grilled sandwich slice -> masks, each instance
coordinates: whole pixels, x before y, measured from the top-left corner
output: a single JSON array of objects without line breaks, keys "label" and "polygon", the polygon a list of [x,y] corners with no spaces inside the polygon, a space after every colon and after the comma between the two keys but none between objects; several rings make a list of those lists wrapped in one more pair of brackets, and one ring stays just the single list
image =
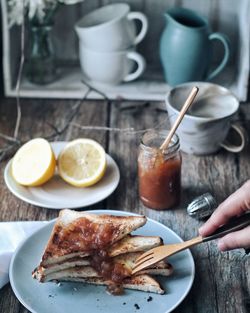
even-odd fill
[{"label": "grilled sandwich slice", "polygon": [[[67,278],[102,278],[102,277],[93,267],[89,266],[77,266],[79,267],[71,268],[51,273],[45,276],[38,276],[41,274],[36,272],[35,277],[41,282],[57,281],[61,281]],[[165,268],[149,268],[144,270],[140,272],[135,276],[131,276],[134,277],[148,274],[150,275],[154,275],[167,276],[171,275],[171,274],[173,270],[172,266],[170,264],[166,264]],[[127,278],[123,279],[126,280]],[[132,277],[127,277],[130,278]]]},{"label": "grilled sandwich slice", "polygon": [[[66,267],[62,268],[62,266],[58,268],[52,272],[48,269],[40,268],[34,271],[33,277],[37,279],[41,282],[46,282],[55,280],[59,280],[66,277],[79,277],[83,278],[90,277],[102,277],[91,265],[91,260],[88,260],[88,264],[82,265],[79,262],[77,266],[76,263],[69,266],[71,267]],[[117,256],[112,259],[113,265],[118,264],[122,265],[123,269],[129,274],[131,273],[134,266],[136,259],[142,254],[139,252],[135,253],[130,253]],[[143,271],[138,273],[138,275],[145,274],[168,276],[172,274],[173,270],[172,265],[163,261],[161,261],[149,268]]]},{"label": "grilled sandwich slice", "polygon": [[44,277],[52,273],[63,270],[81,266],[90,266],[90,261],[89,257],[83,257],[85,258],[78,257],[74,257],[76,258],[73,258],[57,264],[51,264],[51,265],[47,267],[39,266],[36,268],[34,270],[32,274],[34,278],[39,279],[37,280],[42,281]]},{"label": "grilled sandwich slice", "polygon": [[40,266],[46,267],[50,264],[54,264],[79,256],[84,257],[89,255],[91,250],[100,250],[112,245],[123,238],[128,234],[146,223],[146,216],[118,216],[90,214],[86,212],[78,212],[65,209],[61,211],[52,231],[52,233],[44,252]]},{"label": "grilled sandwich slice", "polygon": [[[139,251],[143,252],[158,246],[162,244],[162,239],[157,236],[136,236],[128,235],[111,246],[108,250],[108,257],[114,257],[123,254],[134,252],[139,252]],[[53,272],[69,268],[76,266],[83,266],[90,265],[90,257],[84,256],[79,255],[54,264],[49,264],[44,267],[40,266],[33,272],[38,272],[39,276],[43,275],[47,275]]]},{"label": "grilled sandwich slice", "polygon": [[87,212],[79,212],[68,210],[62,210],[54,226],[39,266],[33,272],[33,277],[41,282],[56,281],[76,281],[107,286],[108,291],[113,294],[120,294],[123,288],[128,288],[163,294],[164,290],[160,286],[150,275],[161,275],[168,276],[172,273],[173,269],[171,265],[163,261],[159,262],[150,268],[148,268],[134,276],[130,276],[136,260],[142,253],[163,243],[160,237],[155,236],[132,236],[130,233],[146,223],[146,217],[142,216],[125,216],[101,215],[91,214]]},{"label": "grilled sandwich slice", "polygon": [[109,248],[108,253],[109,256],[112,257],[123,254],[133,252],[143,252],[163,244],[163,239],[158,236],[147,236],[131,235],[127,235],[126,237],[122,239],[115,243]]},{"label": "grilled sandwich slice", "polygon": [[[121,255],[118,256],[114,258],[114,263],[118,263],[123,265],[128,271],[130,273],[131,273],[133,268],[134,268],[136,260],[142,253],[143,252],[138,252],[134,253],[129,253]],[[159,273],[159,275],[169,276],[173,272],[173,268],[172,265],[164,261],[161,261],[144,270],[143,273],[151,274],[155,273]],[[143,272],[139,272],[140,275]]]},{"label": "grilled sandwich slice", "polygon": [[[142,291],[155,293],[160,294],[164,294],[165,292],[157,281],[149,275],[140,275],[128,278],[127,278],[123,281],[122,286],[124,288],[138,290]],[[95,277],[84,278],[82,277],[65,277],[60,280],[62,281],[79,282],[97,285],[103,285],[108,286],[112,285],[112,282],[101,278]]]}]

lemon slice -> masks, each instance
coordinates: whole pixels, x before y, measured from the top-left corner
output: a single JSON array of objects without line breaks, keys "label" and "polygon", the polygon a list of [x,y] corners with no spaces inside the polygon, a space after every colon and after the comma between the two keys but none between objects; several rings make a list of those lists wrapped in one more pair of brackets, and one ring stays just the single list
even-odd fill
[{"label": "lemon slice", "polygon": [[103,148],[100,144],[93,140],[84,138],[80,138],[72,141],[66,145],[59,155],[58,160],[58,170],[60,175],[65,181],[74,186],[79,187],[87,187],[93,185],[99,181],[103,176],[105,172],[106,168],[106,156],[105,152]]},{"label": "lemon slice", "polygon": [[19,148],[19,149],[14,156],[11,167],[12,171],[12,175],[15,181],[21,185],[30,186],[37,186],[41,185],[49,180],[54,174],[56,163],[55,157],[52,149],[48,141],[42,138],[37,138],[29,141]]}]

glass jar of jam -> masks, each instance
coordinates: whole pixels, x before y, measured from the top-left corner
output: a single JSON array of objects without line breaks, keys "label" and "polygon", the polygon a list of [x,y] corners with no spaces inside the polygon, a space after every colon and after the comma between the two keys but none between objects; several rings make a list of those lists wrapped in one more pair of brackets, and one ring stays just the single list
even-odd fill
[{"label": "glass jar of jam", "polygon": [[144,205],[150,208],[160,210],[173,208],[179,204],[181,192],[181,156],[179,148],[179,139],[177,135],[173,135],[171,142],[166,150],[161,150],[159,148],[164,141],[168,133],[168,132],[147,131],[143,136],[140,144],[138,160],[139,196]]}]

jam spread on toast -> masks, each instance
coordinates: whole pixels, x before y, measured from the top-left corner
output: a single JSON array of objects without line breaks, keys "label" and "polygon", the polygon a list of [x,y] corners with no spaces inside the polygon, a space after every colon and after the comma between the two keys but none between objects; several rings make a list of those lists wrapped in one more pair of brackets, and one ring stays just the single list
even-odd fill
[{"label": "jam spread on toast", "polygon": [[123,291],[121,284],[123,280],[131,275],[131,270],[121,263],[116,263],[113,258],[109,257],[107,250],[117,239],[120,233],[120,228],[111,223],[96,223],[84,217],[80,218],[75,220],[66,227],[62,227],[59,225],[55,226],[54,234],[51,240],[51,250],[46,252],[49,254],[51,252],[59,254],[67,254],[81,251],[86,253],[87,252],[90,257],[90,265],[96,270],[98,274],[106,280],[110,281],[110,286],[108,287],[108,291],[113,294],[121,294]]}]

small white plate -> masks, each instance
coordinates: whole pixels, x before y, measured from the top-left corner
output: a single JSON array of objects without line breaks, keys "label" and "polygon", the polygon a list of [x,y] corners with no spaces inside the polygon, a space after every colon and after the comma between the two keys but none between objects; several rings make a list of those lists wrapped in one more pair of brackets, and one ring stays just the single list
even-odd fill
[{"label": "small white plate", "polygon": [[[45,247],[51,233],[55,221],[51,221],[24,241],[16,250],[12,258],[9,271],[11,286],[16,296],[23,305],[32,313],[84,313],[108,313],[112,312],[127,313],[135,312],[152,313],[169,313],[181,303],[188,293],[192,285],[194,279],[195,269],[193,258],[190,250],[183,251],[173,256],[169,257],[169,262],[173,265],[174,271],[172,275],[168,277],[157,277],[157,281],[161,283],[162,287],[166,290],[166,294],[162,295],[132,290],[126,290],[125,294],[120,296],[114,296],[108,295],[105,291],[105,287],[85,284],[81,283],[63,283],[59,286],[54,283],[40,283],[32,278],[31,272],[39,263]],[[135,231],[133,234],[151,236],[160,236],[166,244],[181,242],[182,240],[177,234],[163,224],[148,218],[147,223],[142,227]],[[132,213],[119,211],[107,210],[96,210],[91,212],[97,214],[108,214],[121,216],[136,215]]]},{"label": "small white plate", "polygon": [[[34,205],[47,208],[54,209],[70,208],[72,209],[84,207],[97,203],[109,196],[116,188],[119,182],[120,176],[118,167],[114,160],[106,153],[107,161],[107,167],[105,175],[98,183],[93,186],[85,188],[80,188],[74,187],[65,182],[57,175],[43,185],[38,187],[27,187],[17,184],[11,175],[11,159],[8,163],[5,169],[4,176],[5,182],[8,188],[14,195],[22,200]],[[67,142],[53,142],[51,144],[55,154],[57,156]]]}]

